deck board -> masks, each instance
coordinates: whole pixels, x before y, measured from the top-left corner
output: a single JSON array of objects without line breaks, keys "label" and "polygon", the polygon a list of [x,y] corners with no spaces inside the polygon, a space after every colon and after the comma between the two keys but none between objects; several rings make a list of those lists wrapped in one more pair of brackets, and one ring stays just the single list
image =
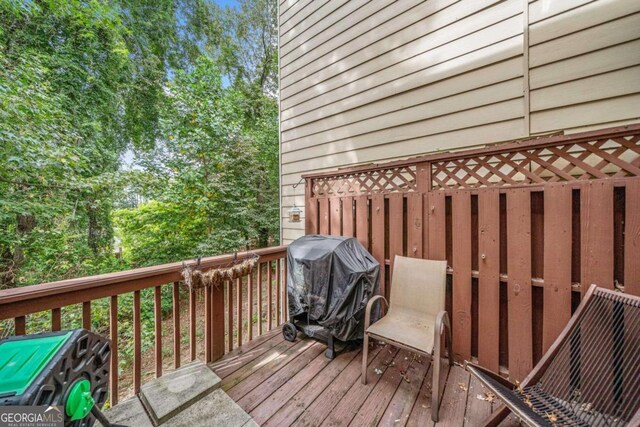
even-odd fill
[{"label": "deck board", "polygon": [[424,357],[420,357],[416,354],[409,354],[407,360],[401,361],[401,370],[405,372],[404,377],[389,404],[381,419],[380,424],[385,425],[405,426],[412,411],[422,385],[423,381],[430,366],[430,360]]},{"label": "deck board", "polygon": [[[379,352],[374,357],[370,357],[368,365],[368,382],[365,386],[359,379],[342,395],[336,405],[332,405],[328,408],[329,412],[322,424],[325,426],[345,426],[349,424],[378,382],[381,376],[374,371],[379,368],[383,374],[387,367],[383,362],[391,356],[390,354]],[[324,394],[333,393],[330,387]],[[341,386],[343,390],[349,385],[346,384]],[[321,395],[320,399],[324,398]]]},{"label": "deck board", "polygon": [[[292,425],[297,426],[313,427],[319,426],[338,403],[343,399],[350,388],[354,384],[360,379],[361,365],[361,358],[356,356],[349,364],[336,378],[305,410]],[[383,366],[387,363],[384,351],[380,351],[375,355],[373,355],[371,364],[375,365],[379,364]]]},{"label": "deck board", "polygon": [[[349,424],[380,379],[380,375],[376,374],[375,369],[379,369],[383,374],[387,367],[383,362],[390,357],[386,353],[378,352],[375,356],[370,358],[368,363],[367,376],[368,381],[366,385],[361,383],[359,374],[357,379],[350,388],[348,383],[341,384],[335,382],[315,401],[323,403],[324,408],[327,412],[324,420],[321,419],[321,425],[330,426],[345,426]],[[309,414],[313,411],[320,411],[316,414],[320,414],[323,409],[316,407],[309,407],[306,412]],[[317,418],[317,416],[309,418]]]},{"label": "deck board", "polygon": [[315,343],[302,354],[290,363],[285,366],[276,373],[272,375],[258,386],[254,388],[237,401],[241,407],[245,408],[245,411],[249,412],[255,408],[269,396],[290,380],[297,373],[307,366],[319,355],[323,354],[324,350],[323,346],[319,343]]},{"label": "deck board", "polygon": [[[222,359],[211,366],[215,371],[224,373],[222,387],[259,425],[268,426],[431,426],[431,382],[432,376],[430,360],[390,346],[377,344],[369,351],[368,384],[363,386],[360,379],[361,353],[359,347],[345,351],[332,360],[325,359],[324,344],[299,336],[295,343],[283,341],[280,334],[272,333],[268,337],[260,339],[258,343],[250,342],[228,354]],[[479,426],[501,402],[488,402],[477,397],[485,395],[483,387],[460,366],[456,365],[442,375],[443,393],[438,426]],[[518,421],[510,417],[500,426],[517,426]]]}]

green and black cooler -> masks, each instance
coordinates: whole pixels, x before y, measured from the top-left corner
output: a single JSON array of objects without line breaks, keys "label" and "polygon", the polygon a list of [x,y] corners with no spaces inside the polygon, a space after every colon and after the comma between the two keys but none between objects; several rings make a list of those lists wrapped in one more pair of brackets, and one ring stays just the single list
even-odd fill
[{"label": "green and black cooler", "polygon": [[92,426],[97,418],[104,425],[110,425],[100,410],[107,399],[110,362],[110,340],[84,329],[65,331],[13,337],[0,341],[0,406],[32,406],[36,405],[63,406],[65,414],[65,426]]}]

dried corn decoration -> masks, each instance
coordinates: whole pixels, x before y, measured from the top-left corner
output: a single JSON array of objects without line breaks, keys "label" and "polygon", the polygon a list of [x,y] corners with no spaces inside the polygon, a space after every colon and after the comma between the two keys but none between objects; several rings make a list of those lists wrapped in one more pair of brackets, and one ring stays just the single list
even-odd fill
[{"label": "dried corn decoration", "polygon": [[189,287],[190,291],[212,286],[217,288],[225,282],[240,278],[248,275],[252,273],[258,263],[259,255],[251,255],[241,261],[235,261],[229,266],[210,269],[204,272],[199,267],[199,261],[193,269],[185,264],[182,273],[185,285]]}]

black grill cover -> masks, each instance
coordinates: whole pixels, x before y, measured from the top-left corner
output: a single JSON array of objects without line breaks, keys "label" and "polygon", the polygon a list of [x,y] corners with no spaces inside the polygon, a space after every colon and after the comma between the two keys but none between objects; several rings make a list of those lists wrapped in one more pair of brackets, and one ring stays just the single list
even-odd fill
[{"label": "black grill cover", "polygon": [[379,264],[373,257],[355,238],[315,235],[307,235],[296,240],[288,246],[288,265],[287,286],[290,316],[296,316],[306,312],[308,319],[318,323],[336,338],[344,341],[362,338],[364,313],[368,300],[379,292]]}]

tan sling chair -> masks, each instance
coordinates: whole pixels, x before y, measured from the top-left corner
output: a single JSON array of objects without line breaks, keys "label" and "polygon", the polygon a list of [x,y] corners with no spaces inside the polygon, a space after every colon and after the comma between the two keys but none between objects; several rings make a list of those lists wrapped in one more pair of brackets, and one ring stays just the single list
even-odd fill
[{"label": "tan sling chair", "polygon": [[527,377],[517,386],[500,376],[476,365],[467,362],[467,370],[476,377],[499,398],[505,403],[505,407],[495,412],[486,422],[486,426],[497,426],[511,411],[528,426],[640,426],[640,297],[604,289],[592,285],[563,331]]},{"label": "tan sling chair", "polygon": [[[395,346],[432,357],[433,364],[432,403],[432,420],[438,421],[440,378],[440,364],[442,355],[441,336],[445,334],[449,356],[449,368],[452,364],[451,339],[451,331],[448,314],[445,310],[446,278],[446,261],[435,261],[395,256],[393,275],[389,304],[383,296],[375,296],[367,304],[365,316],[365,328],[362,367],[362,383],[367,384],[367,365],[369,337],[384,341]],[[372,325],[370,324],[372,305],[381,298],[389,306],[387,314]]]}]

